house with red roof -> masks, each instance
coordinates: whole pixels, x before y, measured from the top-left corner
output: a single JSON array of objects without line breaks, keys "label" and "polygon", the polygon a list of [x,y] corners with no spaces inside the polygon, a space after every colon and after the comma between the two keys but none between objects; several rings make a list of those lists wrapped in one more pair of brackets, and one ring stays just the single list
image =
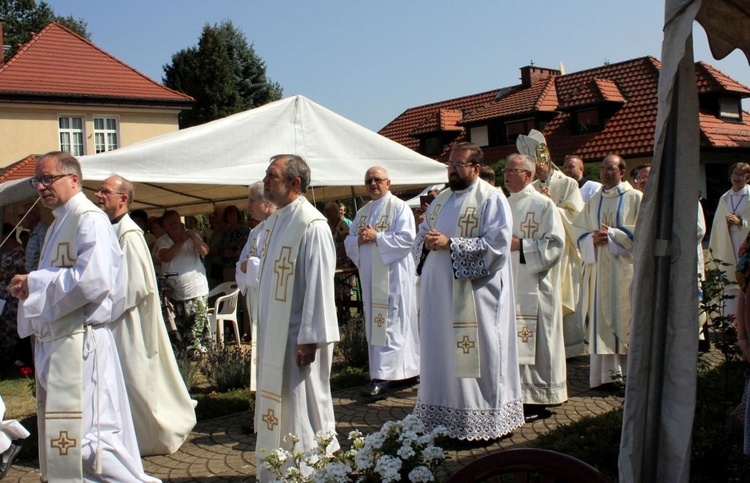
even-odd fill
[{"label": "house with red roof", "polygon": [[[564,75],[559,70],[528,66],[521,68],[521,83],[510,87],[410,108],[379,131],[383,135],[425,155],[441,161],[447,160],[450,146],[459,141],[472,141],[482,146],[487,164],[493,164],[516,152],[516,137],[535,129],[544,133],[553,160],[560,166],[566,155],[576,154],[588,163],[598,163],[608,154],[620,154],[631,167],[650,162],[653,154],[660,61],[649,56]],[[737,161],[750,161],[750,115],[741,108],[742,99],[750,97],[750,89],[702,61],[695,64],[700,107],[702,194],[715,204],[729,185],[727,167]]]},{"label": "house with red roof", "polygon": [[5,64],[0,57],[0,131],[2,138],[0,145],[0,168],[7,167],[0,175],[0,182],[27,176],[33,171],[34,157],[29,154],[60,150],[68,151],[75,155],[93,154],[110,150],[179,129],[178,116],[182,110],[191,108],[194,100],[189,96],[165,87],[114,57],[60,24],[51,23],[20,48]]}]

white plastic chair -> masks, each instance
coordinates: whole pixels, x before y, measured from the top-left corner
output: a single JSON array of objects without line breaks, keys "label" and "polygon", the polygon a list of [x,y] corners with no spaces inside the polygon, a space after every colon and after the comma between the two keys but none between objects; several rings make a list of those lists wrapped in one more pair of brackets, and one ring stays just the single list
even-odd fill
[{"label": "white plastic chair", "polygon": [[217,345],[220,349],[224,344],[224,321],[232,322],[234,331],[236,344],[241,346],[240,332],[237,317],[237,307],[239,292],[238,284],[234,282],[225,282],[220,284],[210,291],[208,295],[209,299],[214,296],[220,295],[214,302],[213,307],[209,308],[207,315],[211,332],[216,336]]}]

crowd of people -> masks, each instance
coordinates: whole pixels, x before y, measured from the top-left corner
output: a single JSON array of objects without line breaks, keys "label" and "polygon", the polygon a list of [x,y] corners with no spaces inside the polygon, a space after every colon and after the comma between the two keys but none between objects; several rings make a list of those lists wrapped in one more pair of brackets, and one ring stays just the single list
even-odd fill
[{"label": "crowd of people", "polygon": [[[247,208],[253,223],[248,227],[234,205],[208,215],[209,228],[199,233],[197,221],[171,210],[157,218],[129,209],[134,197],[133,184],[116,174],[101,183],[94,204],[82,194],[83,172],[74,156],[54,151],[39,158],[32,184],[55,221],[47,228],[37,207],[25,206],[19,213],[30,236],[24,247],[12,237],[2,251],[0,289],[7,305],[2,312],[0,355],[19,358],[20,338],[33,335],[42,476],[63,475],[70,479],[155,481],[143,472],[140,456],[176,452],[195,424],[194,405],[182,381],[162,315],[156,273],[176,272],[169,296],[180,335],[193,356],[206,352],[211,337],[206,316],[208,287],[234,280],[244,295],[252,353],[251,388],[256,391],[254,425],[259,477],[265,452],[288,444],[282,436],[291,433],[298,437],[297,450],[313,449],[318,431],[336,430],[330,383],[334,343],[339,341],[335,281],[337,267],[356,266],[361,286],[371,382],[362,396],[373,399],[386,398],[395,382],[420,380],[414,413],[428,430],[442,425],[451,439],[472,441],[498,439],[567,399],[566,359],[589,352],[591,387],[610,386],[614,375],[626,376],[634,231],[650,167],[640,165],[626,182],[626,162],[618,155],[607,155],[600,164],[600,182],[585,179],[582,158],[567,155],[561,172],[551,160],[542,138],[521,136],[519,152],[508,157],[503,170],[504,190],[495,187],[494,172],[485,165],[481,147],[467,142],[454,145],[447,160],[448,184],[416,212],[390,192],[391,180],[385,167],[371,166],[362,178],[370,200],[349,220],[345,204],[327,203],[322,213],[305,198],[312,174],[303,158],[286,153],[272,157],[263,180],[249,186]],[[713,255],[734,264],[750,229],[749,165],[740,162],[732,168],[732,188],[721,200],[712,231]],[[327,450],[340,448],[335,437]]]}]

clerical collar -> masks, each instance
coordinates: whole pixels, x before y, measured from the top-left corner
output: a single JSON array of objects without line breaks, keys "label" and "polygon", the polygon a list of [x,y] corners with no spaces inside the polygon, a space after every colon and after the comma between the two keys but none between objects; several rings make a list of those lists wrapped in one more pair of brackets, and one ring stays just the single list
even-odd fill
[{"label": "clerical collar", "polygon": [[732,188],[730,188],[730,195],[735,196],[743,196],[747,194],[748,190],[748,186],[746,184],[744,187],[737,191],[736,191]]},{"label": "clerical collar", "polygon": [[119,216],[111,220],[111,224],[114,225],[120,222],[124,217],[127,213],[124,213]]},{"label": "clerical collar", "polygon": [[378,206],[386,201],[391,194],[389,190],[387,193],[380,198],[376,200],[371,200],[371,201],[373,204],[373,206]]},{"label": "clerical collar", "polygon": [[583,187],[589,180],[588,178],[584,177],[580,180],[578,181],[578,185],[579,189]]}]

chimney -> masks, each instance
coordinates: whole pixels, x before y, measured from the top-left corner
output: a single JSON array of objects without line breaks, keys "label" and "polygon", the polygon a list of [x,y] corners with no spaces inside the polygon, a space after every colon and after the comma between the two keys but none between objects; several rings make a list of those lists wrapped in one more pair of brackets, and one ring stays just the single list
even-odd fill
[{"label": "chimney", "polygon": [[523,87],[527,88],[554,75],[559,75],[561,74],[560,70],[540,67],[537,67],[532,64],[521,68],[521,82]]}]

